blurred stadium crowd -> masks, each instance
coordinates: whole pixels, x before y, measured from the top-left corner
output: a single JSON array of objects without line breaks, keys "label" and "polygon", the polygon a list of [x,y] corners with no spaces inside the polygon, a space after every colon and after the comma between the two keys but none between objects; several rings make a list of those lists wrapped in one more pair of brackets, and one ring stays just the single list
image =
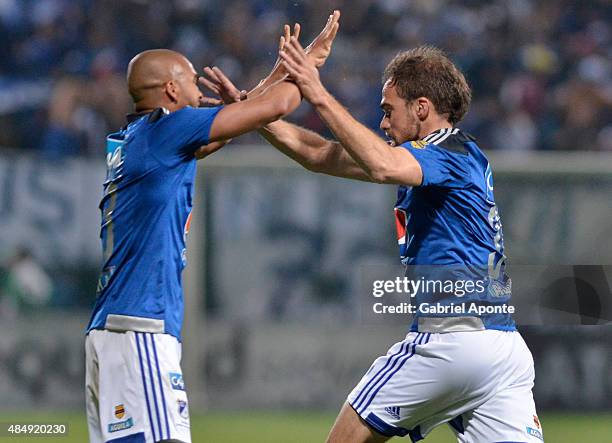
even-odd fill
[{"label": "blurred stadium crowd", "polygon": [[[242,88],[251,88],[268,72],[276,56],[277,39],[283,23],[298,21],[302,23],[306,42],[320,29],[332,7],[342,9],[341,29],[332,56],[323,71],[324,82],[356,116],[373,128],[378,128],[381,70],[397,51],[425,42],[445,49],[464,70],[474,91],[474,103],[463,128],[475,134],[486,148],[512,150],[612,150],[611,106],[612,100],[612,62],[611,8],[607,1],[543,0],[344,0],[325,1],[237,0],[0,0],[0,99],[0,146],[38,152],[52,159],[67,156],[100,156],[104,134],[121,126],[131,105],[124,86],[124,73],[128,60],[141,49],[171,47],[188,55],[197,68],[216,63]],[[297,121],[309,127],[324,130],[310,107],[303,105],[294,116]],[[259,142],[257,135],[249,135],[237,142]]]}]

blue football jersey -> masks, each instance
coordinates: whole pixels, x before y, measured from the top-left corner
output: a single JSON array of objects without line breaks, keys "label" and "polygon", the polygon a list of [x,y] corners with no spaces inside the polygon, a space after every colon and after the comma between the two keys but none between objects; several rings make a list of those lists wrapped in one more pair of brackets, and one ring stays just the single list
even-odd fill
[{"label": "blue football jersey", "polygon": [[103,265],[98,283],[96,302],[87,331],[94,329],[125,330],[171,334],[179,339],[183,320],[183,300],[181,275],[186,262],[185,255],[186,237],[189,227],[196,169],[195,151],[202,145],[207,144],[212,123],[220,108],[194,108],[189,107],[170,113],[159,108],[149,114],[128,116],[128,125],[120,131],[107,136],[107,173],[100,208],[102,217],[100,234],[103,252]]},{"label": "blue football jersey", "polygon": [[[445,128],[434,132],[421,140],[404,143],[402,147],[408,150],[420,164],[423,175],[422,185],[415,187],[399,186],[395,212],[401,260],[407,267],[407,276],[417,279],[451,283],[451,291],[442,290],[433,283],[430,290],[418,292],[414,300],[415,306],[438,304],[442,305],[487,306],[497,306],[508,305],[511,294],[511,282],[505,271],[505,260],[502,227],[498,210],[494,200],[492,172],[488,160],[473,138],[456,128]],[[413,330],[417,329],[419,317],[475,316],[481,318],[484,329],[515,330],[515,325],[510,314],[497,312],[488,314],[449,311],[445,312],[424,313],[417,309]],[[464,290],[467,280],[472,282],[469,292]],[[460,282],[462,287],[460,292],[456,290]]]}]

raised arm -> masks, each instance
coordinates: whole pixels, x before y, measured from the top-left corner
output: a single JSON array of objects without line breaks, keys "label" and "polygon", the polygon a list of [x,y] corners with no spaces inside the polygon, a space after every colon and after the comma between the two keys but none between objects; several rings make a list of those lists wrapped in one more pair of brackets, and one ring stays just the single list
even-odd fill
[{"label": "raised arm", "polygon": [[259,128],[290,113],[300,104],[301,98],[300,92],[296,85],[288,81],[281,80],[267,89],[260,95],[253,99],[238,102],[227,105],[217,114],[211,127],[209,138],[211,142],[232,138]]},{"label": "raised arm", "polygon": [[[311,171],[348,178],[371,181],[371,179],[348,154],[338,142],[328,140],[314,132],[279,119],[264,126],[259,131],[264,138],[281,152]],[[241,99],[241,94],[244,95],[219,68],[206,68],[205,72],[209,78],[203,84],[209,89],[222,97],[224,102],[234,102]]]},{"label": "raised arm", "polygon": [[[368,181],[372,180],[354,160],[348,154],[338,142],[328,140],[313,132],[282,120],[278,120],[268,124],[259,130],[260,134],[271,144],[281,152],[311,171],[337,176]],[[270,75],[259,83],[255,89],[248,93],[238,90],[228,77],[217,67],[203,69],[207,77],[200,78],[202,85],[221,97],[223,103],[232,103],[237,101],[255,97],[264,91],[267,85],[274,79],[287,76],[279,57]],[[331,51],[333,41],[338,31],[340,12],[336,10],[329,16],[327,24],[320,33],[305,50],[311,62],[318,67],[323,66]],[[279,51],[283,48],[285,43],[291,38],[289,25],[285,25],[284,34],[280,40]],[[294,29],[294,37],[299,36],[300,28],[297,24]]]},{"label": "raised arm", "polygon": [[[281,152],[311,171],[342,177],[370,181],[371,179],[348,154],[338,142],[328,140],[314,132],[279,119],[274,122],[268,124],[259,130],[260,134],[271,144]],[[223,102],[233,102],[244,99],[245,91],[240,91],[218,67],[204,69],[208,78],[203,82],[204,86],[223,98]]]},{"label": "raised arm", "polygon": [[335,135],[347,152],[362,169],[375,181],[380,183],[401,184],[416,186],[420,185],[422,181],[422,170],[415,158],[405,149],[388,145],[384,140],[354,118],[325,88],[320,81],[318,70],[307,58],[297,39],[291,38],[289,43],[285,45],[281,53],[283,64],[289,73],[295,80],[304,96],[315,108],[322,119]]},{"label": "raised arm", "polygon": [[279,120],[265,126],[259,132],[266,140],[281,152],[290,158],[299,163],[305,168],[311,171],[341,177],[369,181],[373,181],[365,172],[350,156],[338,142],[329,140],[312,131],[284,121]]},{"label": "raised arm", "polygon": [[[329,16],[325,26],[321,31],[305,49],[308,58],[313,65],[320,69],[324,65],[331,51],[332,45],[339,28],[340,10],[334,10]],[[261,93],[272,84],[287,76],[287,72],[281,62],[280,56],[278,57],[272,72],[256,86],[253,90],[248,93],[249,98],[255,97]],[[290,26],[284,25],[284,35],[280,38],[279,49],[279,53],[291,37]],[[293,32],[293,37],[299,40],[301,28],[298,22],[296,23]]]},{"label": "raised arm", "polygon": [[[342,177],[368,181],[372,180],[358,164],[350,157],[341,144],[335,141],[328,140],[314,132],[282,120],[278,120],[267,125],[258,131],[271,144],[281,152],[311,171]],[[324,64],[331,52],[332,45],[339,27],[340,12],[335,10],[322,31],[304,51],[312,64],[318,68]],[[280,44],[279,53],[289,41],[291,37],[285,29],[285,35]],[[283,67],[280,56],[276,66]],[[299,29],[293,34],[299,36]]]},{"label": "raised arm", "polygon": [[[233,103],[224,107],[215,118],[210,133],[209,141],[218,141],[234,137],[261,127],[290,113],[298,106],[301,100],[301,95],[298,88],[291,82],[286,80],[287,75],[281,63],[278,60],[270,75],[249,93],[249,99]],[[327,50],[327,55],[338,28],[339,11],[335,11],[329,17],[325,26],[313,44],[316,50],[310,50],[314,54],[308,57],[314,65],[322,65],[327,57],[320,54]],[[285,24],[284,33],[280,40],[281,49],[289,38],[298,38],[301,27],[297,23],[294,28],[294,35],[290,36],[290,28]],[[201,81],[206,82],[206,78]]]}]

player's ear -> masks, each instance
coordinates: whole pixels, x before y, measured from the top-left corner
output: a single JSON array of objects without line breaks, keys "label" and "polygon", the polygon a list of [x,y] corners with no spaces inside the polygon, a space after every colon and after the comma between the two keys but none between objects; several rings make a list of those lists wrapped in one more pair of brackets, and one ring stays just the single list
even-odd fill
[{"label": "player's ear", "polygon": [[178,102],[179,94],[179,88],[177,84],[174,80],[169,80],[165,85],[165,90],[166,94],[173,103],[177,103]]},{"label": "player's ear", "polygon": [[431,109],[430,108],[431,103],[430,102],[427,98],[423,97],[420,97],[415,100],[417,118],[418,117],[421,120],[425,120],[428,116]]}]

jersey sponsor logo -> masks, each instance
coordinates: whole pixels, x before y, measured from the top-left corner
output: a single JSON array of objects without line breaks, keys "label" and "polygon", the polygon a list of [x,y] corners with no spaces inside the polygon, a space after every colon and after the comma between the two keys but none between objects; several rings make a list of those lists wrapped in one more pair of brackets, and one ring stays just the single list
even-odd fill
[{"label": "jersey sponsor logo", "polygon": [[395,221],[398,243],[400,250],[400,257],[405,258],[407,254],[407,241],[408,237],[407,228],[407,222],[406,211],[400,208],[394,208],[395,214]]},{"label": "jersey sponsor logo", "polygon": [[542,433],[538,430],[530,427],[526,427],[526,430],[529,435],[537,438],[543,441],[544,441]]},{"label": "jersey sponsor logo", "polygon": [[110,433],[122,431],[130,428],[134,426],[134,422],[132,418],[131,417],[126,420],[121,422],[110,423],[108,426],[108,432]]},{"label": "jersey sponsor logo", "polygon": [[182,374],[178,373],[175,373],[171,372],[170,374],[169,372],[170,381],[172,389],[175,390],[185,391],[185,388]]},{"label": "jersey sponsor logo", "polygon": [[428,144],[426,141],[420,140],[416,140],[418,141],[412,141],[410,142],[411,146],[417,149],[424,149],[427,145]]},{"label": "jersey sponsor logo", "polygon": [[397,420],[401,419],[400,418],[400,407],[396,406],[391,406],[393,407],[386,407],[385,410],[390,416]]},{"label": "jersey sponsor logo", "polygon": [[115,408],[114,414],[117,419],[121,419],[124,417],[125,413],[125,408],[123,404],[119,404],[121,405],[116,405]]}]

